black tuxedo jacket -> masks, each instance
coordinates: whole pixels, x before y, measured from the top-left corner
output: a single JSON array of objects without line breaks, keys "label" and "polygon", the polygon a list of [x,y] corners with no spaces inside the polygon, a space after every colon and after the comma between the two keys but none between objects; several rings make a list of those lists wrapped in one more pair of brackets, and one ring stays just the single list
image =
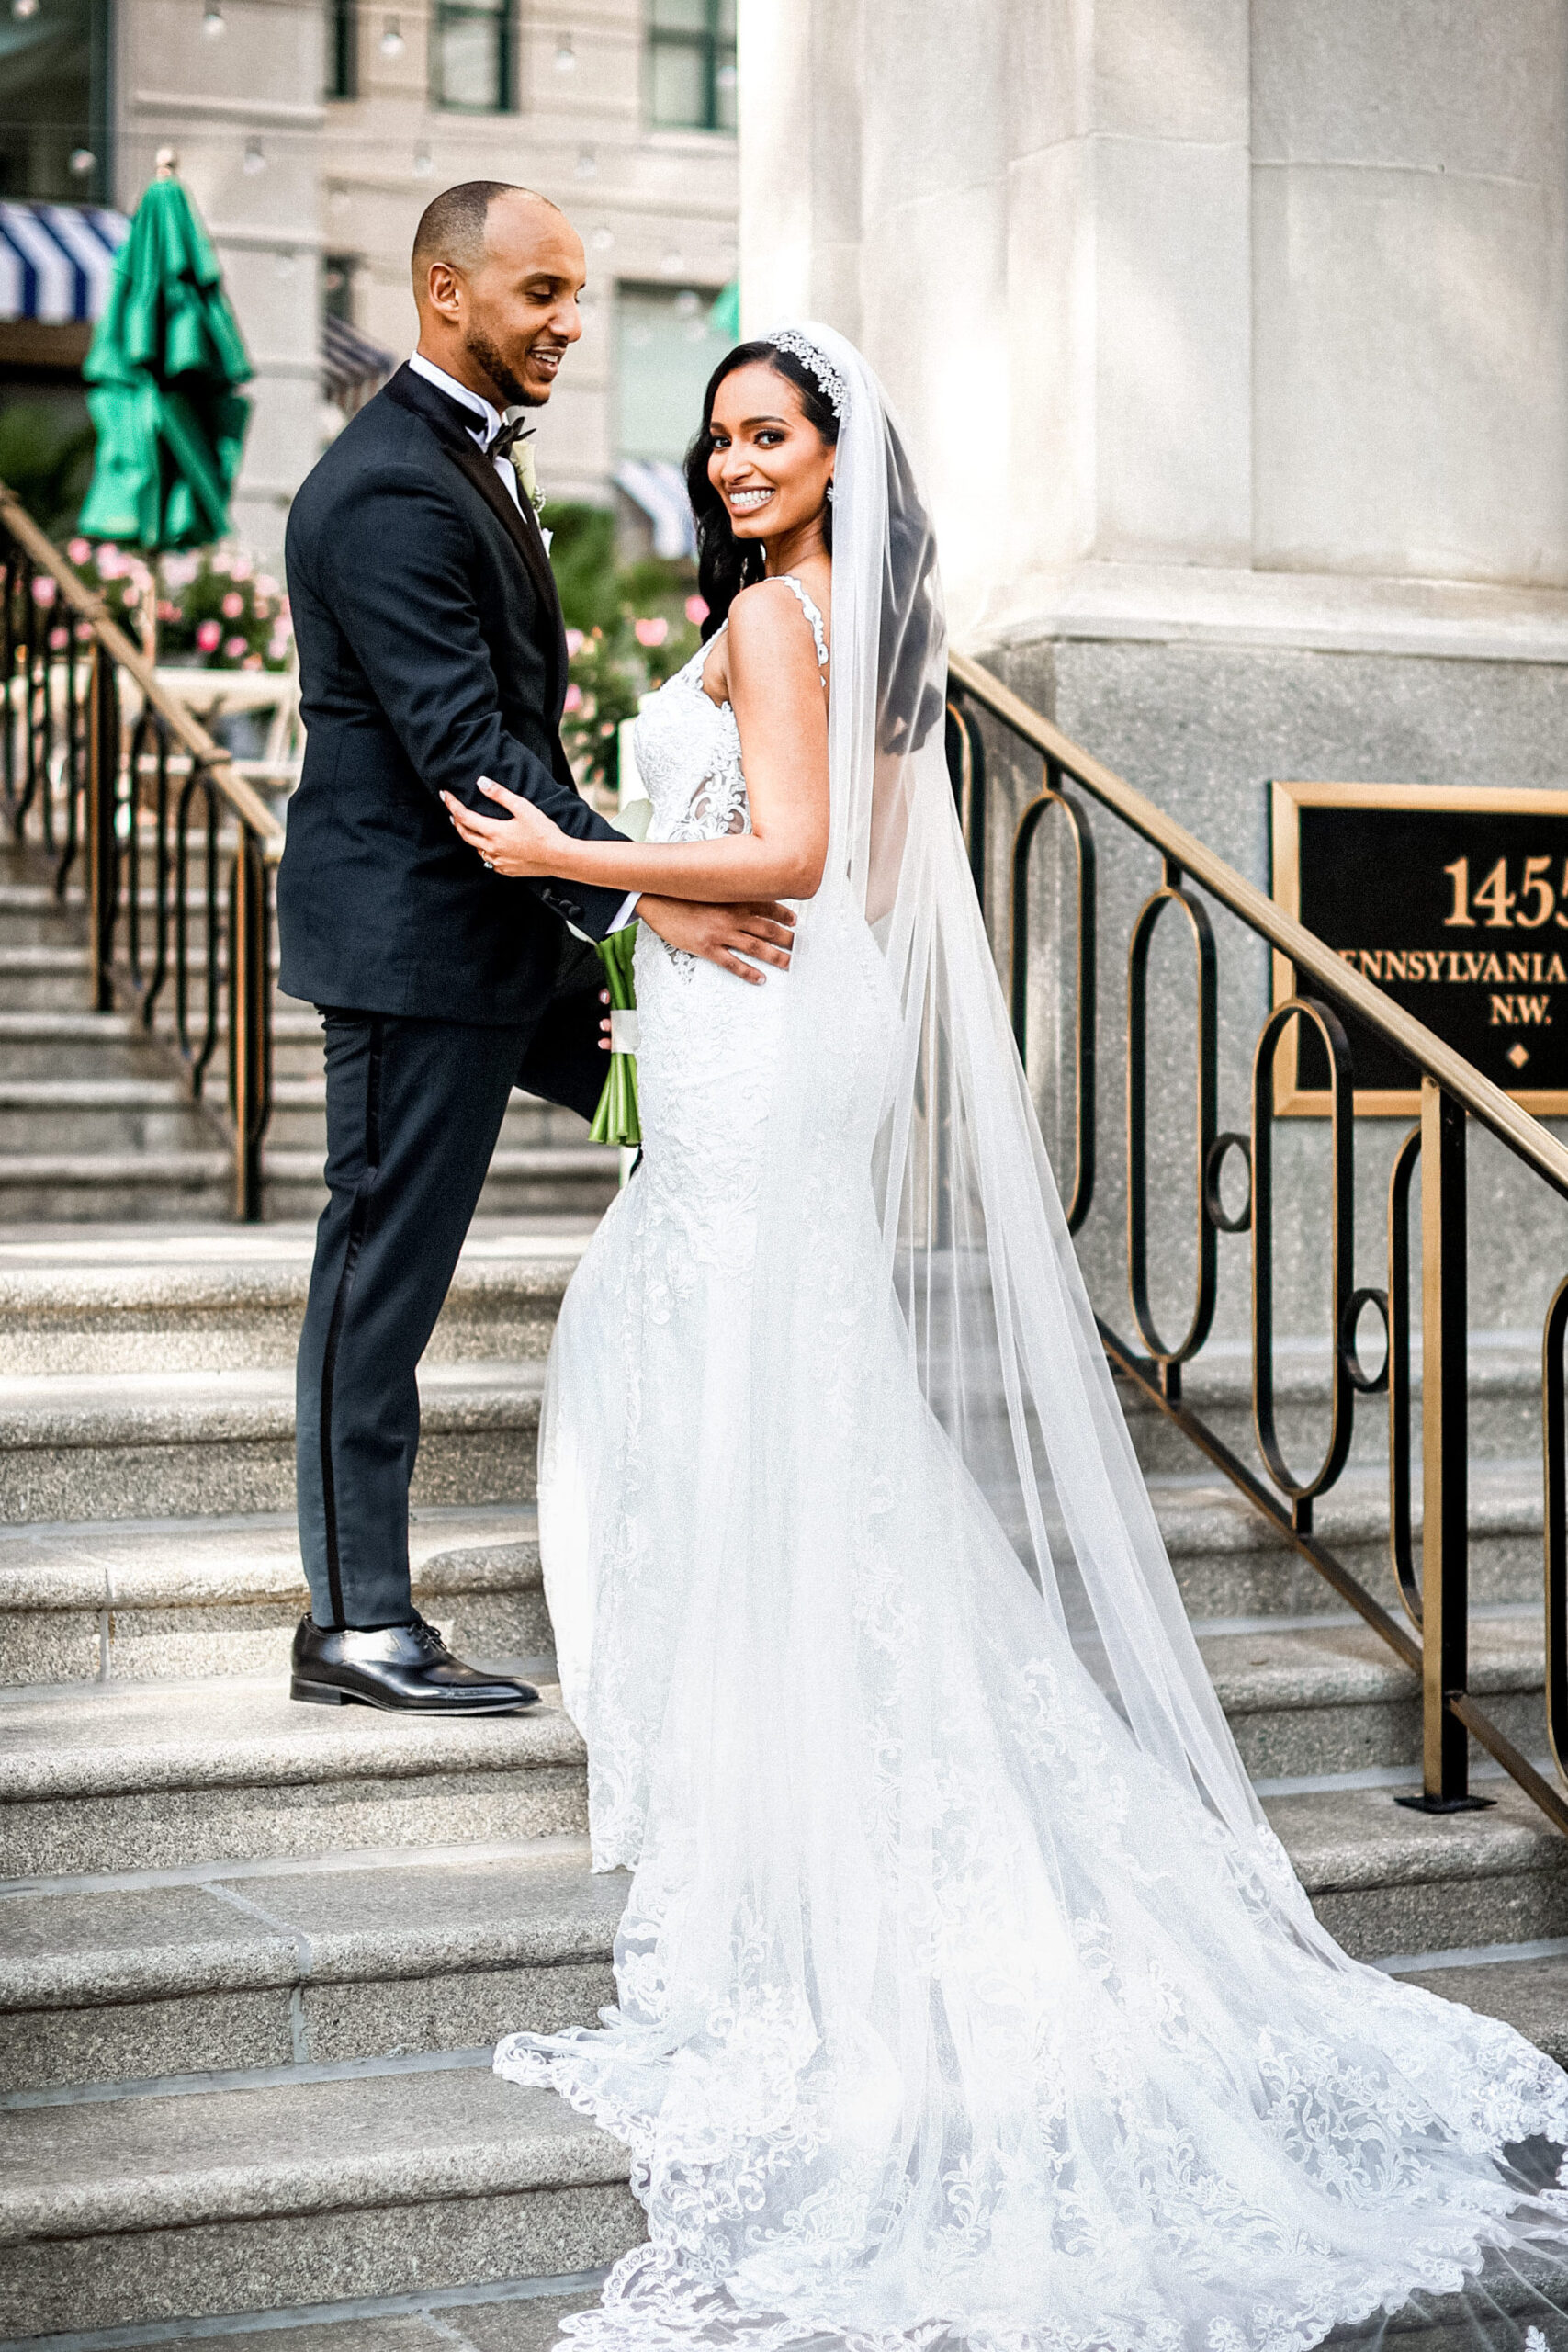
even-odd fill
[{"label": "black tuxedo jacket", "polygon": [[443,789],[484,812],[504,813],[476,788],[483,775],[530,798],[577,837],[620,838],[577,794],[558,731],[569,679],[561,614],[541,535],[531,512],[521,513],[464,426],[467,412],[406,366],[344,428],[299,489],[287,527],[287,563],[307,741],[301,780],[290,802],[278,889],[282,989],[294,997],[344,1009],[497,1025],[531,1023],[546,1004],[563,946],[562,916],[593,937],[605,935],[625,893],[555,881],[518,882],[489,873],[456,833],[437,795]]}]

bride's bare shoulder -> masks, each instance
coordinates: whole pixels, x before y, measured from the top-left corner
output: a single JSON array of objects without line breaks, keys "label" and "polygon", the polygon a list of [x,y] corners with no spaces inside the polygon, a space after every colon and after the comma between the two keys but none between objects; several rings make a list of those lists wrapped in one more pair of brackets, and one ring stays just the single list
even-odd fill
[{"label": "bride's bare shoulder", "polygon": [[800,658],[815,678],[818,666],[811,631],[796,591],[781,576],[758,582],[739,591],[729,607],[728,630],[732,657],[743,663],[754,657],[771,660]]}]

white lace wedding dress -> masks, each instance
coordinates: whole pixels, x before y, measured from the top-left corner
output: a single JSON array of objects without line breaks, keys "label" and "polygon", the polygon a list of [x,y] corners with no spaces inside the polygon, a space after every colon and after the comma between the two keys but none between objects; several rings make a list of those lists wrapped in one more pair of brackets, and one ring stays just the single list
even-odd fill
[{"label": "white lace wedding dress", "polygon": [[[638,2352],[683,2344],[965,2342],[986,2352],[1297,2352],[1355,2323],[1568,2238],[1568,2197],[1528,2187],[1503,2151],[1525,2140],[1568,2142],[1568,2077],[1509,2030],[1346,1959],[1322,1932],[1261,1815],[1227,1818],[1152,1749],[1134,1701],[1075,1639],[1066,1603],[1001,1525],[976,1467],[996,1441],[934,1406],[920,1353],[930,1336],[892,1271],[872,1181],[901,1012],[885,938],[830,865],[789,972],[752,988],[641,933],[637,954],[645,1162],[597,1231],[568,1293],[550,1362],[540,1474],[541,1534],[566,1706],[587,1737],[594,1866],[634,1870],[604,2030],[510,2038],[495,2064],[515,2081],[552,2086],[627,2143],[649,2241],[615,2267],[600,2308],[568,2323],[577,2342]],[[736,724],[703,690],[704,650],[643,712],[636,742],[660,840],[719,836],[750,824]],[[1544,2348],[1551,2317],[1506,2339]],[[939,1321],[968,1311],[960,1283]]]}]

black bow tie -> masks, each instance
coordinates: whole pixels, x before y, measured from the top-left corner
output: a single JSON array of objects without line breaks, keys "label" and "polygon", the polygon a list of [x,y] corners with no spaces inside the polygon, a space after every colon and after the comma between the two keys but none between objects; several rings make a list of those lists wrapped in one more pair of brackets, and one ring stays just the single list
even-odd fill
[{"label": "black bow tie", "polygon": [[509,458],[518,440],[530,436],[536,429],[533,424],[518,420],[502,425],[489,446],[488,454],[504,458]]}]

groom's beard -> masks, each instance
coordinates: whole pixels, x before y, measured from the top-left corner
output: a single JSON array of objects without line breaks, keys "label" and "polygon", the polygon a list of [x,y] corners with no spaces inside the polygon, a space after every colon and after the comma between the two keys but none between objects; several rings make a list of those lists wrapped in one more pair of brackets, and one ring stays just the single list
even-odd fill
[{"label": "groom's beard", "polygon": [[544,404],[539,397],[530,393],[493,343],[478,328],[470,324],[464,339],[464,348],[484,371],[498,390],[503,393],[505,406],[531,406]]}]

